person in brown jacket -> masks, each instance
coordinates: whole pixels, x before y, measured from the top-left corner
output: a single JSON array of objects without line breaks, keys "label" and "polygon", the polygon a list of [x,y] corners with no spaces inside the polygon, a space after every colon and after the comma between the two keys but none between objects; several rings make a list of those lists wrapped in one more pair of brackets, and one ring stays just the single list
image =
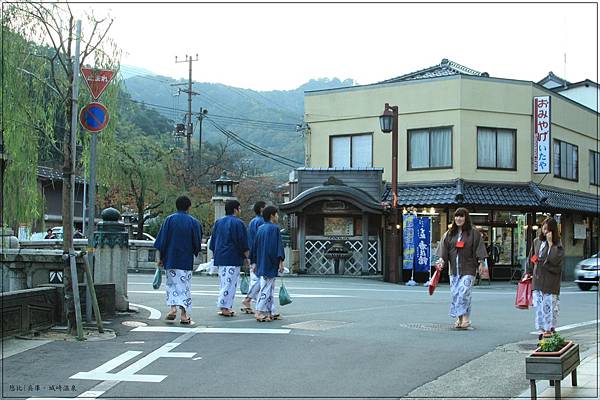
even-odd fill
[{"label": "person in brown jacket", "polygon": [[539,338],[551,336],[558,322],[560,285],[564,259],[564,249],[561,242],[556,219],[548,218],[544,221],[539,237],[535,239],[529,254],[529,262],[527,268],[527,276],[532,276],[533,296],[533,305],[535,309],[535,325],[539,333]]},{"label": "person in brown jacket", "polygon": [[452,298],[449,316],[456,318],[455,327],[461,329],[468,328],[471,324],[470,318],[471,308],[471,291],[478,266],[482,269],[483,263],[487,256],[485,245],[480,232],[473,228],[468,210],[464,208],[458,208],[454,214],[454,220],[451,227],[444,235],[437,249],[438,263],[442,268],[449,262],[449,273]]}]

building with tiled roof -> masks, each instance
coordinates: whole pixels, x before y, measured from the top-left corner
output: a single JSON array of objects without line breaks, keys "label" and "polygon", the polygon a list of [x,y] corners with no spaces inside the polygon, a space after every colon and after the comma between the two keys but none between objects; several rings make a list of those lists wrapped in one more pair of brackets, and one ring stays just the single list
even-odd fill
[{"label": "building with tiled roof", "polygon": [[[519,278],[532,240],[545,217],[552,214],[559,222],[566,253],[565,279],[570,279],[576,262],[598,251],[598,223],[600,176],[600,160],[597,103],[585,103],[586,96],[598,89],[598,85],[590,81],[572,83],[551,73],[539,82],[494,77],[444,58],[440,64],[368,85],[305,92],[306,167],[298,170],[290,188],[290,201],[280,206],[289,215],[299,255],[299,271],[308,273],[382,274],[387,281],[408,280],[414,271],[402,271],[397,278],[390,269],[390,243],[395,229],[403,234],[402,218],[395,222],[392,211],[394,197],[391,188],[391,135],[382,133],[378,119],[387,103],[398,108],[398,171],[397,194],[399,212],[431,219],[431,244],[434,250],[458,207],[466,207],[495,257],[490,260],[492,279],[514,279]],[[329,253],[333,242],[342,242],[351,249],[345,269],[339,266],[341,262]],[[429,272],[414,277],[424,283]],[[366,207],[380,201],[380,210]],[[580,88],[592,88],[581,97]],[[536,129],[550,129],[538,134]],[[372,191],[380,190],[378,199]]]}]

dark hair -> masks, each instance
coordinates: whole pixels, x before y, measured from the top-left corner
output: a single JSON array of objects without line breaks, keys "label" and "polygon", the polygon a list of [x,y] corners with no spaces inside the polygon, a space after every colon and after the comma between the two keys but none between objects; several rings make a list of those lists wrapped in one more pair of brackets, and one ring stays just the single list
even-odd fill
[{"label": "dark hair", "polygon": [[234,210],[239,208],[240,207],[240,203],[236,200],[227,200],[225,203],[225,211],[226,215],[232,215],[234,214]]},{"label": "dark hair", "polygon": [[187,211],[191,206],[191,200],[186,196],[181,196],[176,199],[176,207],[178,211]]},{"label": "dark hair", "polygon": [[549,217],[544,220],[542,224],[542,228],[540,228],[540,233],[539,237],[541,241],[546,241],[546,236],[543,231],[543,226],[546,225],[548,230],[552,232],[553,245],[557,245],[559,243],[560,239],[560,234],[558,231],[558,225],[557,221],[553,218]]},{"label": "dark hair", "polygon": [[263,209],[265,208],[266,204],[264,201],[257,201],[254,205],[253,209],[256,215],[260,215]]},{"label": "dark hair", "polygon": [[[469,211],[465,208],[457,208],[454,214],[454,217],[458,216],[462,216],[465,217],[465,221],[462,227],[462,231],[471,231],[472,227],[471,219],[470,216]],[[452,225],[450,229],[449,236],[451,237],[457,234],[458,232],[459,227],[457,226],[453,218],[453,220]]]},{"label": "dark hair", "polygon": [[269,206],[265,207],[262,213],[263,219],[268,222],[269,221],[270,221],[271,216],[275,215],[278,211],[276,207],[272,206]]},{"label": "dark hair", "polygon": [[50,228],[46,230],[48,231],[46,232],[52,232],[52,229]]}]

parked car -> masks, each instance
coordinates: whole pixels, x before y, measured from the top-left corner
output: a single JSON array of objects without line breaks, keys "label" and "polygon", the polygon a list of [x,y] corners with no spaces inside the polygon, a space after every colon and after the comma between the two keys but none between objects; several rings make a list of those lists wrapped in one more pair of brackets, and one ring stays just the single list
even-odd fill
[{"label": "parked car", "polygon": [[578,285],[580,289],[586,291],[591,289],[593,285],[598,286],[599,280],[599,275],[600,263],[599,259],[600,253],[597,253],[591,257],[583,260],[576,265],[574,272],[575,278],[574,282]]}]

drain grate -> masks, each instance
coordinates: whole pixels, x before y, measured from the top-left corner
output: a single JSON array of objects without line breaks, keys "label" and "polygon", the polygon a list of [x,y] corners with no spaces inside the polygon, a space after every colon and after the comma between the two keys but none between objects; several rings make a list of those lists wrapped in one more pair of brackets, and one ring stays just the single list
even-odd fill
[{"label": "drain grate", "polygon": [[398,326],[403,328],[419,330],[426,331],[452,331],[456,330],[453,325],[434,323],[403,323],[398,325]]}]

